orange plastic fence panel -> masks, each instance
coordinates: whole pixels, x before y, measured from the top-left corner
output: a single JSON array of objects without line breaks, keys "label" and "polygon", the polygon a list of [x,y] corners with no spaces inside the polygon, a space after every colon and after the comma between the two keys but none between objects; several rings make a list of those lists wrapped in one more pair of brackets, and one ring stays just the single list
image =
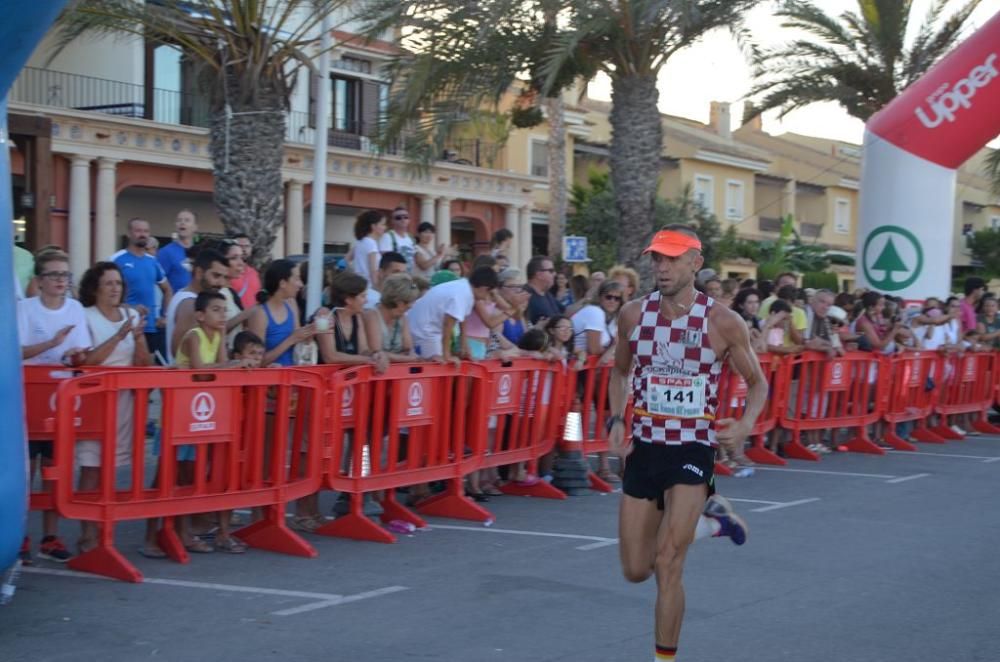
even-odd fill
[{"label": "orange plastic fence panel", "polygon": [[[322,380],[317,376],[286,369],[197,371],[133,369],[87,375],[63,381],[57,389],[57,418],[54,465],[43,472],[46,478],[55,481],[55,507],[64,517],[98,522],[101,532],[98,547],[71,560],[70,567],[130,581],[141,581],[141,575],[114,547],[114,525],[129,519],[168,518],[161,532],[161,545],[173,559],[186,563],[188,557],[169,522],[174,517],[188,514],[265,506],[266,517],[235,534],[253,547],[312,557],[316,550],[286,527],[284,514],[287,501],[315,493],[321,484],[320,439]],[[120,485],[116,475],[116,451],[119,441],[118,410],[119,395],[133,391],[129,481]],[[74,486],[77,443],[96,439],[100,449],[99,485],[95,490],[83,491]],[[152,386],[159,390],[163,403],[158,457],[152,465],[146,465],[145,430],[149,415],[146,396]],[[98,436],[75,425],[73,403],[80,397],[104,408],[104,424]],[[296,430],[304,431],[304,438],[294,437]]]},{"label": "orange plastic fence panel", "polygon": [[[23,384],[25,403],[25,421],[28,439],[32,441],[53,441],[56,435],[56,395],[59,385],[69,378],[106,372],[114,372],[133,368],[111,368],[100,366],[70,368],[56,365],[24,365],[23,370]],[[81,396],[72,402],[73,423],[82,439],[98,439],[102,434],[105,426],[106,408],[98,398],[91,396]],[[55,507],[53,495],[46,491],[32,491],[29,506],[33,510],[50,510]],[[145,368],[152,376],[162,368]],[[150,382],[155,384],[155,376]]]},{"label": "orange plastic fence panel", "polygon": [[946,356],[942,360],[940,395],[934,411],[942,417],[934,431],[945,438],[960,439],[965,437],[952,431],[943,417],[947,415],[966,414],[971,415],[973,428],[981,432],[992,434],[1000,434],[1000,429],[988,423],[986,413],[995,400],[997,378],[995,352],[967,352],[963,354]]},{"label": "orange plastic fence panel", "polygon": [[[786,461],[767,449],[764,437],[777,426],[779,407],[783,393],[779,392],[780,357],[766,353],[757,355],[768,386],[768,399],[763,410],[755,422],[751,435],[752,444],[745,454],[753,461],[762,464],[785,465]],[[748,388],[744,379],[727,363],[724,367],[720,378],[716,419],[730,418],[741,419],[745,411]]]},{"label": "orange plastic fence panel", "polygon": [[897,354],[886,359],[880,378],[883,382],[884,405],[883,410],[883,419],[887,424],[885,432],[886,443],[898,450],[916,450],[915,446],[898,435],[895,430],[896,423],[913,421],[917,424],[910,436],[916,440],[931,443],[944,443],[945,440],[927,427],[926,419],[933,411],[940,391],[934,377],[941,374],[941,356],[929,350]]},{"label": "orange plastic fence panel", "polygon": [[[581,447],[584,455],[607,452],[609,448],[606,424],[607,418],[611,415],[608,391],[613,364],[599,364],[599,356],[590,356],[585,365],[576,371],[574,391],[568,395],[580,404],[581,424],[583,436]],[[612,491],[614,487],[591,471],[589,478],[592,489],[607,493]],[[631,435],[631,402],[626,407],[626,435]]]},{"label": "orange plastic fence panel", "polygon": [[362,494],[384,491],[382,521],[405,520],[419,527],[427,525],[422,518],[396,501],[395,489],[435,481],[447,481],[447,491],[418,505],[421,513],[484,521],[493,519],[493,515],[464,496],[462,476],[481,467],[485,453],[468,430],[469,420],[483,420],[486,395],[481,380],[461,367],[422,362],[392,365],[383,375],[376,374],[370,365],[350,368],[326,366],[326,373],[324,437],[325,461],[323,487],[351,495],[349,512],[316,531],[321,534],[390,543],[396,538],[363,515]]},{"label": "orange plastic fence panel", "polygon": [[791,431],[792,439],[785,447],[786,455],[793,458],[817,461],[820,457],[801,444],[801,436],[804,431],[847,428],[855,430],[855,435],[845,444],[850,451],[884,454],[883,450],[871,440],[866,427],[881,419],[885,398],[884,393],[885,381],[879,379],[884,363],[884,357],[873,353],[853,352],[837,358],[829,358],[823,353],[809,351],[782,361],[781,379],[785,397],[781,398],[779,417],[781,427]]},{"label": "orange plastic fence panel", "polygon": [[[511,362],[487,361],[470,364],[469,371],[476,371],[486,390],[485,419],[470,420],[470,425],[480,440],[476,448],[485,448],[483,467],[493,467],[523,462],[527,464],[529,472],[537,474],[538,460],[554,448],[560,426],[565,417],[565,393],[566,371],[561,363],[538,360],[520,359]],[[507,494],[562,499],[567,495],[543,480],[529,485],[509,483],[501,489]]]}]

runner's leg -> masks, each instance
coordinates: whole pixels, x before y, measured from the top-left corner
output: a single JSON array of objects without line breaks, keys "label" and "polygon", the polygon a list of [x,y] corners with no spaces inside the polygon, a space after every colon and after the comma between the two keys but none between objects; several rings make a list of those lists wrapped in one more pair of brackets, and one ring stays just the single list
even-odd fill
[{"label": "runner's leg", "polygon": [[656,500],[638,498],[623,494],[621,498],[619,524],[619,549],[623,574],[628,581],[637,583],[647,580],[653,573],[657,547],[657,533],[664,515],[658,510]]},{"label": "runner's leg", "polygon": [[694,540],[696,527],[705,505],[707,494],[707,486],[703,484],[695,485],[677,484],[666,491],[664,515],[657,539],[655,566],[658,591],[656,605],[656,644],[660,647],[676,648],[679,637],[685,606],[683,582],[683,567],[688,547]]}]

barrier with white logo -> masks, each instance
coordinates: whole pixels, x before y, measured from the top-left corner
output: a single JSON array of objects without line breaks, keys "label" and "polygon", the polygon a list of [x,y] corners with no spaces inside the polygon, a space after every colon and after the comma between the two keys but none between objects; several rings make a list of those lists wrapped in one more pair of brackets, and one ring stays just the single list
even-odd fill
[{"label": "barrier with white logo", "polygon": [[418,363],[392,365],[383,375],[376,374],[371,366],[320,366],[298,369],[322,376],[326,384],[323,430],[324,465],[323,488],[352,495],[348,512],[317,530],[318,534],[389,543],[397,538],[364,515],[361,495],[381,492],[382,522],[401,520],[423,528],[427,523],[413,511],[397,501],[395,489],[435,481],[446,481],[446,491],[416,508],[425,514],[483,521],[493,516],[465,496],[461,481],[466,474],[481,467],[484,455],[466,430],[469,420],[482,415],[485,399],[484,386],[479,379],[465,375],[459,366]]},{"label": "barrier with white logo", "polygon": [[[320,406],[324,385],[318,376],[289,369],[200,371],[160,370],[146,368],[103,372],[63,380],[58,387],[53,467],[43,469],[43,476],[54,483],[54,506],[63,517],[98,522],[100,533],[97,547],[70,560],[71,568],[131,581],[141,581],[143,575],[115,549],[114,524],[125,519],[167,518],[160,532],[160,546],[173,559],[183,563],[189,559],[170,521],[175,516],[263,506],[264,518],[234,534],[253,547],[303,556],[316,556],[315,548],[285,526],[285,503],[318,491],[320,484]],[[100,482],[94,491],[82,491],[74,487],[74,446],[81,440],[98,440],[101,451]],[[127,477],[117,474],[115,463],[118,395],[125,391],[133,391],[131,461]],[[158,456],[148,465],[145,432],[149,417],[149,392],[158,389],[162,399]],[[85,402],[84,411],[102,413],[99,430],[78,424],[72,402]],[[193,462],[193,483],[178,485],[179,462]]]}]

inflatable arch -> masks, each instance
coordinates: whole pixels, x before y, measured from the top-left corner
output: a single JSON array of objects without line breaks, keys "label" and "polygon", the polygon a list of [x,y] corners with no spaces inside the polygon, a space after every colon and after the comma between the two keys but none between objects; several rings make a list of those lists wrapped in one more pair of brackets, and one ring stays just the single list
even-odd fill
[{"label": "inflatable arch", "polygon": [[929,296],[940,296],[950,291],[957,168],[1000,132],[1000,12],[868,121],[865,130],[860,201],[860,224],[857,243],[858,284],[911,300],[922,300]]},{"label": "inflatable arch", "polygon": [[0,43],[4,43],[4,53],[0,63],[0,319],[8,321],[0,325],[0,420],[10,421],[0,440],[0,570],[10,565],[16,557],[24,533],[27,497],[24,427],[15,423],[24,419],[20,345],[17,337],[14,276],[12,266],[13,227],[10,220],[13,216],[6,96],[11,85],[35,48],[63,7],[65,0],[14,0],[5,6],[4,19],[0,24]]}]

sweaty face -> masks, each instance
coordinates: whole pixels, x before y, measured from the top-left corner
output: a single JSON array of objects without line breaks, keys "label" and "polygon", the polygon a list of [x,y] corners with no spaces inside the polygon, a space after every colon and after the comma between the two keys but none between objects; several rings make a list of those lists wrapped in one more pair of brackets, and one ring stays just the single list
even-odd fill
[{"label": "sweaty face", "polygon": [[660,293],[664,296],[673,296],[691,287],[694,281],[697,271],[701,269],[704,260],[699,251],[689,250],[679,256],[673,257],[654,252],[652,255],[654,271]]}]

